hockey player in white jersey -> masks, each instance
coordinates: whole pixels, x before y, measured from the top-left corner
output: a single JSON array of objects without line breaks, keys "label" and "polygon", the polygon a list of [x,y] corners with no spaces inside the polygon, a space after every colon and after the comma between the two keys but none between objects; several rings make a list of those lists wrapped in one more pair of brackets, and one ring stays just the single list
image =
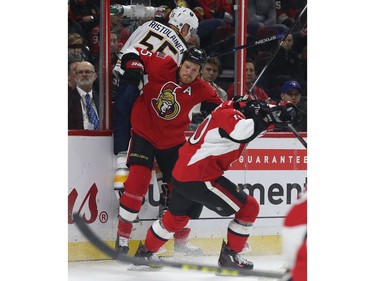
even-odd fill
[{"label": "hockey player in white jersey", "polygon": [[[139,47],[152,52],[160,51],[173,57],[178,65],[181,60],[182,54],[187,48],[187,41],[192,34],[195,34],[198,26],[198,19],[190,9],[178,7],[171,11],[169,18],[168,26],[155,21],[148,21],[134,31],[125,44],[119,53],[119,59],[113,71],[114,75],[120,78],[120,86],[116,94],[113,123],[114,137],[114,154],[117,155],[117,168],[114,181],[114,188],[122,188],[127,176],[126,155],[130,138],[131,125],[130,120],[131,110],[135,100],[139,95],[144,83],[144,69],[142,63],[136,59],[129,61],[129,56],[133,56],[128,47]],[[127,61],[127,63],[122,63],[122,61]]]},{"label": "hockey player in white jersey", "polygon": [[[131,135],[131,125],[130,121],[131,111],[134,103],[147,80],[147,73],[145,73],[143,63],[139,59],[132,51],[137,47],[153,52],[161,52],[172,57],[179,65],[184,51],[188,49],[187,42],[191,36],[196,34],[198,26],[198,19],[192,10],[187,8],[177,7],[171,11],[167,26],[161,23],[153,20],[146,22],[135,30],[129,38],[119,53],[119,59],[113,71],[114,75],[119,78],[120,82],[119,88],[116,94],[113,121],[114,147],[114,154],[117,155],[117,165],[114,178],[114,186],[115,190],[123,189],[128,173],[128,168],[126,164],[128,147]],[[189,250],[193,253],[200,254],[201,250],[191,245],[187,240],[190,230],[186,229],[175,236],[175,239],[180,241],[184,244],[180,249]],[[121,252],[126,253],[128,250],[127,241],[116,241],[116,249]]]},{"label": "hockey player in white jersey", "polygon": [[198,19],[195,15],[194,12],[187,8],[177,7],[170,12],[168,26],[154,20],[148,21],[136,29],[131,35],[122,48],[119,53],[119,59],[114,69],[115,72],[119,72],[120,74],[124,74],[124,70],[121,65],[121,59],[124,54],[128,53],[127,50],[130,47],[140,47],[152,52],[162,52],[173,57],[178,64],[180,63],[183,53],[187,48],[187,43],[186,43],[190,36],[196,34],[198,26]]}]

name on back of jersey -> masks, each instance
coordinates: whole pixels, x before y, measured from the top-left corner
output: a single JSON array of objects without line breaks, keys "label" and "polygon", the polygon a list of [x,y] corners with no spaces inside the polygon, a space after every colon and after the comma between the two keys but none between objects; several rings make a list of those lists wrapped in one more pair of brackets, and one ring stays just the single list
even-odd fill
[{"label": "name on back of jersey", "polygon": [[164,35],[173,42],[174,46],[178,51],[181,55],[182,55],[186,48],[181,38],[177,35],[176,35],[175,31],[168,27],[155,21],[151,21],[148,27],[153,30],[157,31],[159,34],[163,34]]}]

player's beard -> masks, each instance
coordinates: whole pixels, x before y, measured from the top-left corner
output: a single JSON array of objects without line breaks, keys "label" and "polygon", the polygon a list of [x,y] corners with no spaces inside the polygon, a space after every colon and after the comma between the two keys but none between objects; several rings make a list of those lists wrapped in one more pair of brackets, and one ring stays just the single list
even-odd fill
[{"label": "player's beard", "polygon": [[191,75],[187,74],[183,74],[182,76],[181,74],[180,81],[181,82],[185,84],[189,84],[193,82],[198,76],[198,75],[195,77],[194,77]]}]

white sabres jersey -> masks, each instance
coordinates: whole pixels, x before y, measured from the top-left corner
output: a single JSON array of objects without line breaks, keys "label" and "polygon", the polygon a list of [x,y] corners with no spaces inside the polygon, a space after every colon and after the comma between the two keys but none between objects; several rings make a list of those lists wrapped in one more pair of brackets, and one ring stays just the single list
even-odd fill
[{"label": "white sabres jersey", "polygon": [[175,28],[167,26],[156,21],[148,21],[136,29],[131,35],[126,42],[119,53],[119,59],[116,64],[113,70],[123,74],[124,70],[121,69],[121,58],[125,53],[129,52],[129,47],[146,49],[151,52],[162,52],[167,55],[173,57],[177,64],[180,64],[182,57],[182,55],[187,48],[187,44],[183,37]]}]

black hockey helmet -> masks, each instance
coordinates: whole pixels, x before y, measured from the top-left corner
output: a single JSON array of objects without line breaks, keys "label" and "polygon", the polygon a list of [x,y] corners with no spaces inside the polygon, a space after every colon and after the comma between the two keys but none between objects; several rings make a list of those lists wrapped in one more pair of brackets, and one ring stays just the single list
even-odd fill
[{"label": "black hockey helmet", "polygon": [[182,57],[181,64],[186,60],[187,60],[200,65],[202,68],[204,64],[205,64],[207,60],[207,56],[205,51],[202,49],[197,48],[195,47],[191,47],[184,52]]}]

